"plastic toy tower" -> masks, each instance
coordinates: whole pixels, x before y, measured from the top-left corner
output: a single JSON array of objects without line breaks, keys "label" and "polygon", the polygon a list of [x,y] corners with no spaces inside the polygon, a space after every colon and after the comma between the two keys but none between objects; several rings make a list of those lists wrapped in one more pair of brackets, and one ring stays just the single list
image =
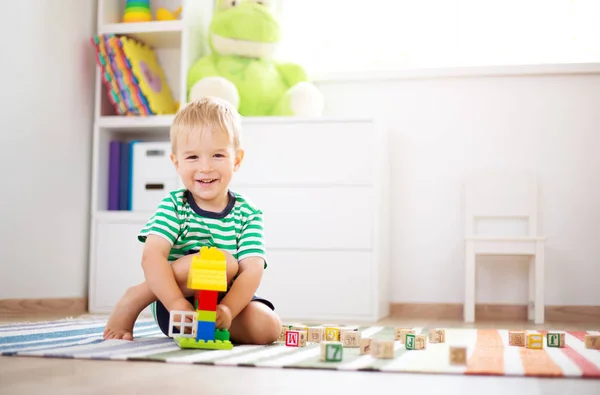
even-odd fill
[{"label": "plastic toy tower", "polygon": [[[202,247],[199,253],[192,258],[188,275],[188,288],[195,290],[195,313],[190,312],[174,311],[170,312],[169,336],[172,336],[180,348],[221,349],[232,349],[233,345],[230,341],[230,335],[228,330],[216,329],[216,309],[219,291],[227,291],[226,256],[215,247]],[[172,335],[173,324],[175,316],[179,316],[179,334]],[[186,334],[185,327],[191,330],[191,334]],[[189,324],[189,317],[193,321]]]},{"label": "plastic toy tower", "polygon": [[123,22],[145,22],[152,21],[152,15],[149,2],[151,0],[126,0],[125,11],[124,13]]}]

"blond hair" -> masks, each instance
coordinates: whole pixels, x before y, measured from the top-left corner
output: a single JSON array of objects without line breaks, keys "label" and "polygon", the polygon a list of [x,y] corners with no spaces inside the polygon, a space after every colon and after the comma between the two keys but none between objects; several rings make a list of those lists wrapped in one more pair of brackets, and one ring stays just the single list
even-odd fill
[{"label": "blond hair", "polygon": [[190,135],[197,133],[212,133],[216,131],[228,134],[233,143],[235,151],[241,147],[241,121],[240,116],[236,109],[229,103],[222,99],[211,97],[207,97],[193,101],[189,103],[179,110],[174,119],[170,129],[170,137],[173,155],[176,153],[177,141],[181,138],[189,138]]}]

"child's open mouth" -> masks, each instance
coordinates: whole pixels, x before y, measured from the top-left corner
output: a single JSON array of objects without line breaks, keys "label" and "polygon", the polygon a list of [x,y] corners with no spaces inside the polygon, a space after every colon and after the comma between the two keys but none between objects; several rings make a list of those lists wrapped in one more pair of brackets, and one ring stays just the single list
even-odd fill
[{"label": "child's open mouth", "polygon": [[213,183],[217,181],[216,179],[204,179],[200,180],[197,180],[195,181],[203,185],[208,185]]}]

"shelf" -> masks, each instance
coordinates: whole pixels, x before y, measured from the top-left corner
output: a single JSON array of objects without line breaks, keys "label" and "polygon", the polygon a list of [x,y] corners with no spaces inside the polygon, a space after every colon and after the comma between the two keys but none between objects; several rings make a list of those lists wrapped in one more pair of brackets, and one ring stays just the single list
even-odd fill
[{"label": "shelf", "polygon": [[94,221],[110,222],[112,223],[116,222],[127,223],[146,223],[154,213],[150,212],[145,212],[123,211],[97,211],[93,216]]},{"label": "shelf", "polygon": [[110,129],[126,130],[129,132],[164,132],[169,129],[175,116],[173,115],[154,115],[150,116],[102,116],[98,118],[96,124],[99,128]]},{"label": "shelf", "polygon": [[170,48],[180,47],[181,43],[181,34],[184,26],[181,20],[175,21],[155,21],[149,22],[127,23],[106,24],[99,27],[98,34],[106,34],[125,35],[134,38],[147,44],[153,47]]}]

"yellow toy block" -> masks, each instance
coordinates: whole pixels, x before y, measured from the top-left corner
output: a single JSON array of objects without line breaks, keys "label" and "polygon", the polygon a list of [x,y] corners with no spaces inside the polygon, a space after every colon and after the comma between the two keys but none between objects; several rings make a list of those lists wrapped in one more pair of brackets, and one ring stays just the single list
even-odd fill
[{"label": "yellow toy block", "polygon": [[529,333],[529,331],[526,335],[526,348],[531,349],[542,349],[543,347],[543,335],[539,333]]},{"label": "yellow toy block", "polygon": [[336,341],[336,342],[340,340],[339,335],[339,328],[335,327],[325,327],[325,340],[328,341]]},{"label": "yellow toy block", "polygon": [[190,289],[201,290],[226,291],[227,287],[226,259],[224,253],[213,247],[202,247],[200,253],[192,258],[188,275],[187,287]]}]

